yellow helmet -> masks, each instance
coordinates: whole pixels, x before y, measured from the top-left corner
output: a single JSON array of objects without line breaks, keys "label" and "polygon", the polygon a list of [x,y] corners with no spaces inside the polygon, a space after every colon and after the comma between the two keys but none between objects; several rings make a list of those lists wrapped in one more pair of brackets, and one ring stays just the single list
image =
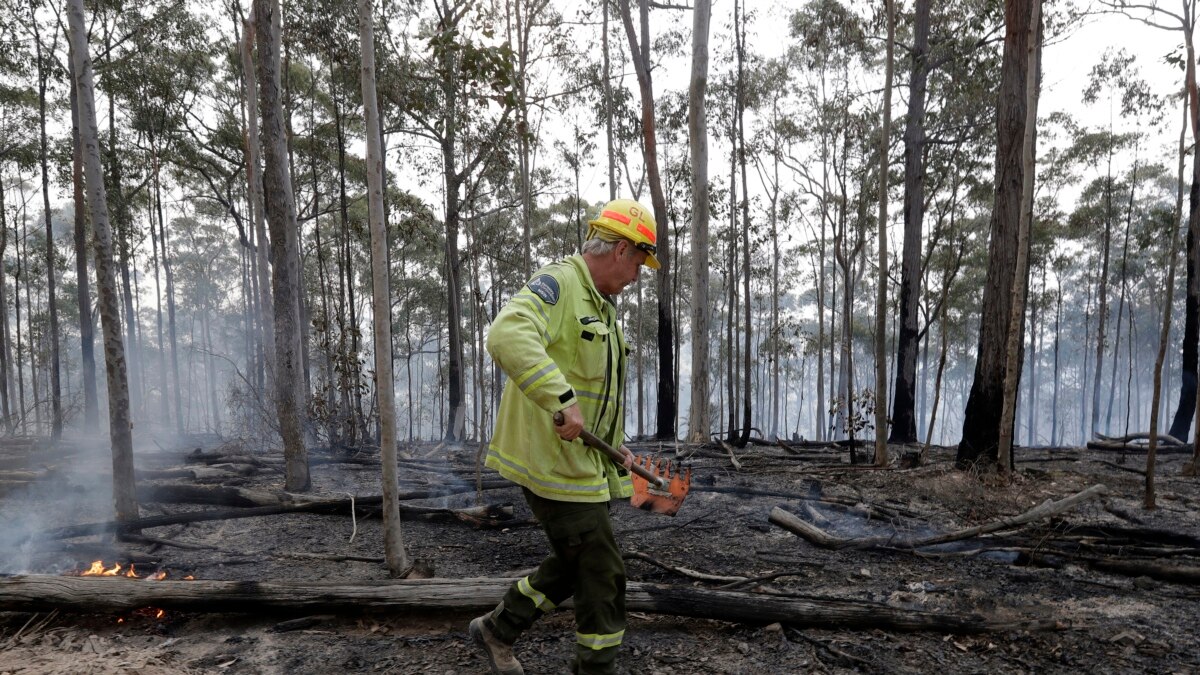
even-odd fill
[{"label": "yellow helmet", "polygon": [[599,215],[589,223],[588,239],[598,236],[607,239],[612,237],[602,235],[599,231],[628,240],[638,249],[647,253],[645,264],[652,269],[658,269],[660,264],[656,257],[657,226],[652,211],[633,199],[618,199],[609,202],[603,206]]}]

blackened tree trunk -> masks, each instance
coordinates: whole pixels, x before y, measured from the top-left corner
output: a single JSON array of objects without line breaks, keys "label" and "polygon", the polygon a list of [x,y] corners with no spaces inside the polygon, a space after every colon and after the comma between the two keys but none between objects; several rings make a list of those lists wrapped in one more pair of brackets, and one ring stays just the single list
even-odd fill
[{"label": "blackened tree trunk", "polygon": [[921,290],[920,254],[923,218],[925,173],[923,157],[925,142],[925,107],[928,73],[930,14],[930,0],[916,0],[914,11],[914,30],[909,100],[904,135],[905,186],[903,199],[904,221],[899,298],[900,310],[890,443],[911,443],[917,439],[915,408],[916,360],[919,347],[918,309]]},{"label": "blackened tree trunk", "polygon": [[1029,243],[1033,214],[1036,126],[1039,85],[1041,0],[1033,0],[1028,27],[1025,89],[1026,115],[1021,150],[1022,183],[1018,229],[1017,253],[1012,291],[1010,316],[1006,340],[1002,411],[996,464],[1003,473],[1012,469],[1015,415],[1021,368],[1021,348],[1023,344],[1025,302],[1027,297],[1029,274]]},{"label": "blackened tree trunk", "polygon": [[[1185,305],[1184,328],[1181,362],[1181,386],[1178,405],[1168,433],[1176,439],[1187,439],[1197,403],[1197,370],[1200,342],[1200,260],[1197,246],[1200,241],[1200,153],[1194,153],[1191,186],[1189,194],[1189,211],[1186,243],[1187,277],[1187,291]],[[1186,56],[1185,87],[1189,101],[1193,137],[1200,137],[1200,96],[1198,92],[1193,37],[1195,18],[1189,11],[1189,3],[1183,3],[1182,29]]]},{"label": "blackened tree trunk", "polygon": [[749,234],[749,199],[747,178],[744,121],[746,102],[744,67],[744,7],[736,0],[734,6],[735,40],[737,54],[736,97],[736,132],[737,156],[743,190],[741,202],[741,227],[743,267],[743,304],[745,327],[745,345],[743,353],[743,402],[741,428],[737,445],[742,448],[748,443],[752,424],[752,376],[753,323],[751,314],[752,298],[750,285],[752,272],[750,260],[751,241]]},{"label": "blackened tree trunk", "polygon": [[658,331],[657,340],[659,360],[658,369],[656,437],[661,439],[676,438],[677,394],[674,376],[673,300],[671,290],[670,244],[668,214],[657,157],[657,139],[654,96],[650,67],[649,0],[639,2],[641,35],[640,47],[630,11],[630,0],[620,0],[619,5],[638,81],[641,98],[641,115],[644,140],[644,159],[657,229],[656,256],[661,265],[656,274],[656,287],[658,311]]},{"label": "blackened tree trunk", "polygon": [[112,232],[110,227],[97,132],[92,65],[88,47],[83,0],[69,0],[67,9],[72,45],[72,55],[79,114],[81,143],[84,149],[88,201],[92,218],[96,265],[108,387],[110,435],[113,455],[113,495],[116,519],[125,522],[136,520],[139,516],[136,502],[129,393],[112,251]]},{"label": "blackened tree trunk", "polygon": [[259,57],[257,65],[259,77],[264,161],[264,205],[270,232],[273,261],[272,280],[274,299],[276,370],[273,390],[285,456],[285,488],[290,491],[305,491],[311,488],[307,451],[302,434],[298,397],[301,364],[298,292],[299,282],[298,228],[289,169],[286,133],[281,97],[280,51],[281,47],[281,16],[279,0],[255,0],[254,11]]},{"label": "blackened tree trunk", "polygon": [[[993,464],[997,461],[1005,379],[1006,339],[1008,333],[1016,265],[1021,198],[1024,173],[1021,154],[1026,122],[1025,78],[1033,75],[1028,55],[1029,26],[1034,0],[1007,0],[1005,22],[1006,28],[1000,88],[997,104],[997,128],[998,134],[994,208],[991,216],[988,267],[982,304],[976,364],[973,381],[965,410],[962,437],[957,453],[956,463],[961,469],[977,463]],[[1014,374],[1014,385],[1019,385],[1019,372]]]}]

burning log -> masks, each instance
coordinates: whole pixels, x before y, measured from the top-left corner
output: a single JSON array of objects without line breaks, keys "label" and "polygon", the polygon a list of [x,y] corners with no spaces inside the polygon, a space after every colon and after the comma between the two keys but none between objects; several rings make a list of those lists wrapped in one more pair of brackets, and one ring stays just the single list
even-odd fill
[{"label": "burning log", "polygon": [[[501,578],[394,580],[347,584],[297,581],[283,582],[236,581],[147,581],[118,577],[0,576],[0,611],[45,611],[108,612],[127,611],[147,606],[193,612],[356,613],[369,609],[397,612],[457,611],[464,614],[481,612],[494,606],[514,580]],[[885,604],[851,600],[803,598],[631,582],[627,588],[627,608],[633,611],[750,623],[780,622],[797,627],[939,632],[965,634],[997,631],[1066,629],[1070,623],[1059,619],[1007,621],[975,614],[959,615],[897,608]]]}]

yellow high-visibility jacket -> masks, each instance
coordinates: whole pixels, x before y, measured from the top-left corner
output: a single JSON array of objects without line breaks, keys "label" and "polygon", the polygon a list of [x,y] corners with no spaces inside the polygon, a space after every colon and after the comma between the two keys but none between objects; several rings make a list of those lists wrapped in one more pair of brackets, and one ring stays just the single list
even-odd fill
[{"label": "yellow high-visibility jacket", "polygon": [[601,502],[632,495],[632,485],[627,471],[578,439],[566,443],[554,431],[553,413],[579,403],[587,429],[616,448],[624,440],[623,405],[627,348],[614,305],[596,290],[584,258],[579,254],[542,268],[501,310],[489,328],[486,349],[508,377],[485,463],[508,479],[547,499],[576,502]]}]

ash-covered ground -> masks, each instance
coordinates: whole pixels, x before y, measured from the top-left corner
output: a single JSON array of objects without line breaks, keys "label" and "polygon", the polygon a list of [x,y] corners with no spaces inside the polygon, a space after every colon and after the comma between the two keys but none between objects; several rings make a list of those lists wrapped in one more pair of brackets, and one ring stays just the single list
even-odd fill
[{"label": "ash-covered ground", "polygon": [[[933,448],[923,467],[876,470],[849,467],[847,450],[752,446],[737,451],[737,468],[721,449],[632,444],[637,453],[688,454],[695,488],[675,519],[614,505],[612,512],[631,581],[748,590],[756,594],[838,599],[877,607],[1059,623],[1059,630],[1010,630],[967,635],[837,627],[799,629],[773,622],[739,623],[632,611],[619,669],[626,673],[979,672],[1183,673],[1200,671],[1200,656],[1192,645],[1200,615],[1197,587],[1200,493],[1196,479],[1180,476],[1188,454],[1160,456],[1157,510],[1142,509],[1144,455],[1099,451],[1018,449],[1017,475],[1006,486],[952,469],[953,450]],[[420,613],[358,612],[308,615],[271,611],[231,614],[168,611],[161,617],[149,610],[117,613],[0,612],[0,673],[483,673],[487,666],[466,641],[467,614],[432,610]],[[140,575],[164,569],[170,578],[355,583],[388,579],[383,562],[334,558],[380,559],[384,552],[378,518],[296,513],[172,525],[143,531],[144,535],[190,546],[120,542],[107,535],[48,541],[43,535],[57,527],[102,521],[110,517],[107,457],[79,439],[55,445],[17,440],[0,444],[0,573],[61,574],[86,567],[93,559],[134,564]],[[451,509],[487,504],[512,504],[512,520],[480,524],[445,514],[404,521],[407,552],[438,578],[516,577],[540,562],[547,548],[516,488],[475,490],[477,445],[458,447],[430,443],[403,447],[401,491],[451,486],[465,492],[408,503]],[[138,470],[160,472],[141,485],[205,485],[277,490],[283,487],[276,454],[234,443],[209,443],[195,456],[196,443],[172,442],[138,455]],[[1032,525],[916,551],[897,547],[822,549],[767,521],[778,506],[838,537],[915,538],[985,524],[1099,484],[1108,486],[1108,495]],[[377,454],[313,452],[314,492],[333,498],[380,494]],[[565,673],[573,647],[573,617],[561,611],[544,619],[517,646],[528,673]],[[224,508],[212,505],[143,503],[142,516]],[[497,477],[484,471],[485,486]]]}]

